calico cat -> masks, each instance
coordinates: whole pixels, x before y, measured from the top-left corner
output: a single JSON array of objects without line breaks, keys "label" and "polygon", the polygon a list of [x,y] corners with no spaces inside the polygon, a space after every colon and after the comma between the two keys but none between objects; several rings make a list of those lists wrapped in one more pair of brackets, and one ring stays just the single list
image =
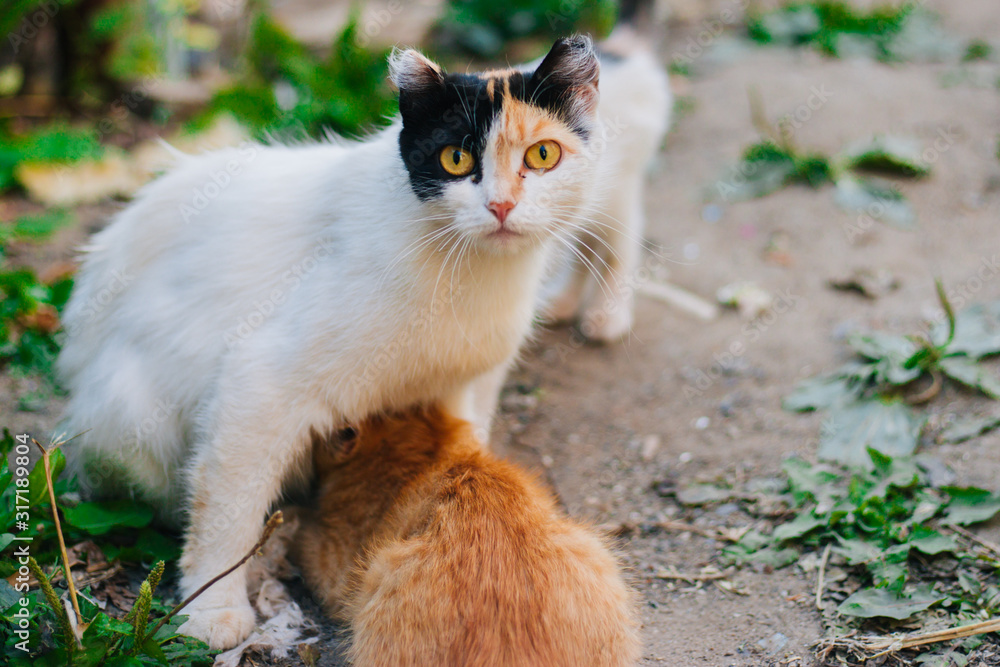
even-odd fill
[{"label": "calico cat", "polygon": [[618,564],[600,537],[562,514],[547,491],[524,471],[489,454],[474,436],[472,426],[433,407],[374,418],[316,445],[313,454],[319,488],[314,504],[297,514],[301,522],[292,542],[293,555],[311,589],[330,614],[349,623],[352,633],[349,655],[358,667],[505,667],[585,667],[634,665],[640,655],[634,597],[622,579]]},{"label": "calico cat", "polygon": [[[71,395],[61,428],[76,438],[69,453],[85,487],[105,492],[128,491],[155,504],[165,516],[187,521],[180,593],[187,595],[240,558],[253,545],[268,510],[284,491],[308,477],[310,433],[328,433],[378,412],[438,400],[453,414],[474,420],[485,434],[506,369],[531,327],[541,282],[554,247],[569,246],[599,209],[602,189],[618,190],[614,172],[630,160],[632,106],[641,105],[642,76],[607,84],[619,96],[601,107],[624,131],[611,132],[598,116],[600,62],[588,37],[561,38],[537,67],[451,75],[412,49],[392,54],[389,73],[399,92],[400,121],[365,141],[295,146],[250,145],[181,160],[176,169],[146,187],[129,207],[91,241],[63,320],[68,334],[57,367]],[[222,649],[235,645],[250,632],[256,620],[247,598],[244,573],[236,571],[193,602],[183,631]],[[643,61],[618,60],[613,66],[641,73]]]}]

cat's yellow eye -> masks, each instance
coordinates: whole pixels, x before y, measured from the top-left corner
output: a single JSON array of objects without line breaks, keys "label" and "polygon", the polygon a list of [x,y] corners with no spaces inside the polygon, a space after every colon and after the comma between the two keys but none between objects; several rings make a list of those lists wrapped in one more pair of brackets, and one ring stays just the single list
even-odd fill
[{"label": "cat's yellow eye", "polygon": [[531,146],[525,154],[524,161],[525,165],[530,169],[543,170],[548,170],[553,168],[559,163],[561,156],[561,148],[557,142],[550,140],[543,140]]},{"label": "cat's yellow eye", "polygon": [[458,146],[451,145],[444,148],[440,154],[440,162],[444,170],[449,174],[456,176],[465,176],[473,171],[475,164],[475,160],[470,152]]}]

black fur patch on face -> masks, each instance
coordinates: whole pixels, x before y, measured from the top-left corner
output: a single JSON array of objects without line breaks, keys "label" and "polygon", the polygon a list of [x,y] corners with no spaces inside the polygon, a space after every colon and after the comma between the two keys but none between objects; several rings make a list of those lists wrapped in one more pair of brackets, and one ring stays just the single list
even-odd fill
[{"label": "black fur patch on face", "polygon": [[[471,177],[475,183],[482,179],[481,160],[489,130],[501,107],[501,96],[495,94],[492,101],[487,90],[488,81],[475,75],[454,74],[445,76],[443,83],[432,90],[400,91],[400,109],[403,119],[403,126],[399,140],[401,157],[409,173],[411,185],[416,195],[423,201],[440,196],[444,182]],[[439,157],[442,149],[450,145],[458,146],[470,151],[476,161],[472,173],[458,178],[443,170]]]},{"label": "black fur patch on face", "polygon": [[[589,126],[580,110],[579,89],[592,81],[596,87],[597,62],[590,41],[585,38],[560,39],[534,73],[511,70],[483,75],[471,74],[443,74],[426,63],[411,64],[413,72],[401,72],[399,104],[403,125],[399,140],[401,157],[408,171],[413,192],[424,201],[440,196],[444,183],[469,177],[475,182],[482,180],[482,158],[490,128],[502,109],[508,89],[511,97],[537,106],[553,113],[586,140]],[[474,171],[465,176],[454,176],[445,171],[439,159],[442,149],[452,144],[470,151],[475,161]]]}]

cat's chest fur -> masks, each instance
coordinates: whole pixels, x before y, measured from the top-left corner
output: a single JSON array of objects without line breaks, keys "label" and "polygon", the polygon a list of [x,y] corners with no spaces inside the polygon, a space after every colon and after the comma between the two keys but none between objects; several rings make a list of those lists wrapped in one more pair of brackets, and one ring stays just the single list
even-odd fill
[{"label": "cat's chest fur", "polygon": [[[313,386],[328,397],[344,420],[358,419],[375,411],[401,408],[416,402],[443,398],[511,357],[531,327],[534,304],[534,290],[544,269],[544,249],[514,257],[458,256],[457,250],[445,261],[447,254],[430,247],[424,252],[414,252],[391,279],[367,281],[368,288],[356,298],[366,304],[353,312],[360,314],[346,329],[323,311],[319,313],[327,328],[317,326],[302,360],[307,366],[312,362]],[[393,252],[406,252],[404,245]]]}]

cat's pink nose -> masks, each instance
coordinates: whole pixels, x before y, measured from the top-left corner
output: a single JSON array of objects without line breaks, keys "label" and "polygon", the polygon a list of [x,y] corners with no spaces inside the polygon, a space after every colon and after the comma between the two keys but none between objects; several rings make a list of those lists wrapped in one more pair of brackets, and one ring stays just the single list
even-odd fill
[{"label": "cat's pink nose", "polygon": [[494,215],[497,219],[499,223],[503,224],[510,211],[516,206],[516,202],[508,201],[504,202],[491,202],[486,206]]}]

